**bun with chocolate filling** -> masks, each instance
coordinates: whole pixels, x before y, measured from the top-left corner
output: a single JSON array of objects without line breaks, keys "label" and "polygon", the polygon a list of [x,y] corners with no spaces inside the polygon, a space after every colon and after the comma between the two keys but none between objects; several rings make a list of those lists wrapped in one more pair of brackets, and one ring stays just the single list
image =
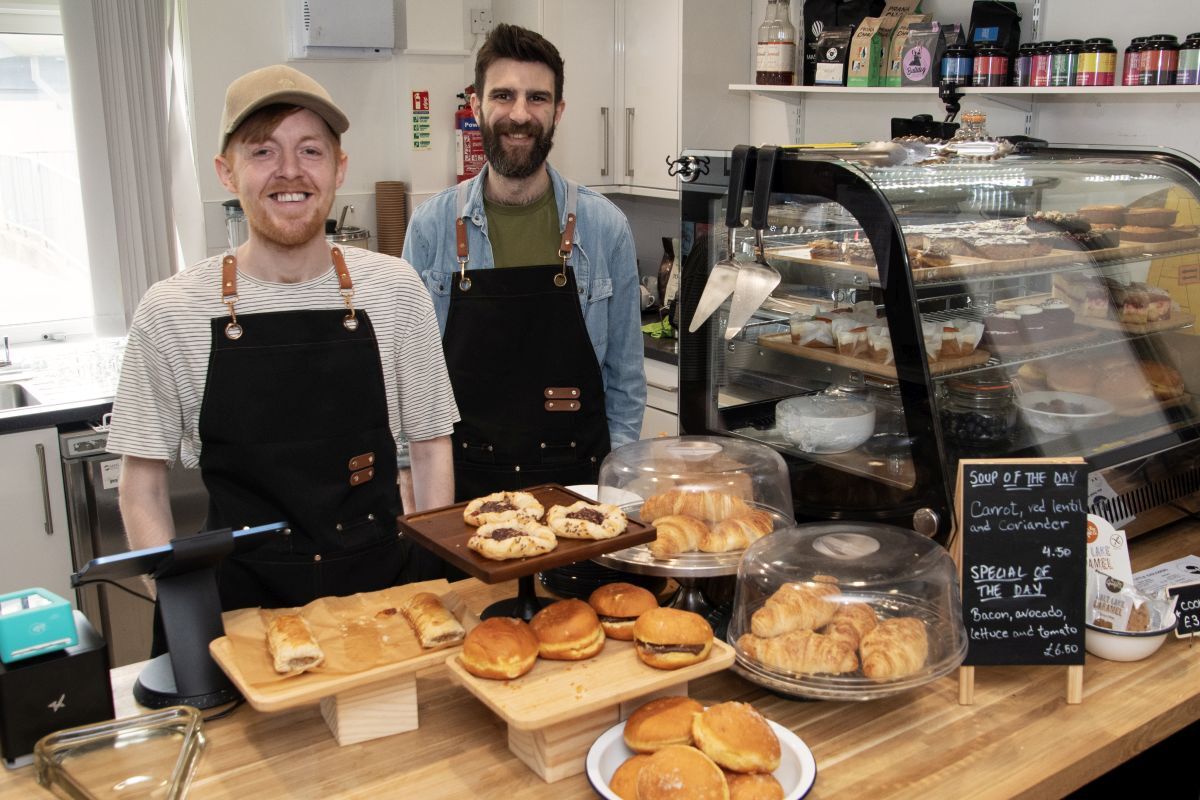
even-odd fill
[{"label": "bun with chocolate filling", "polygon": [[713,631],[708,622],[698,614],[671,608],[656,608],[641,614],[634,625],[634,638],[637,655],[647,665],[660,669],[676,669],[700,662],[707,658],[713,644]]},{"label": "bun with chocolate filling", "polygon": [[530,626],[539,641],[539,656],[553,660],[581,660],[590,658],[600,652],[604,645],[605,635],[595,611],[586,603],[578,599],[569,599],[553,603],[539,611],[530,621]]},{"label": "bun with chocolate filling", "polygon": [[705,709],[699,702],[686,696],[670,696],[649,701],[634,711],[626,721],[623,736],[626,745],[632,750],[639,753],[652,753],[671,745],[692,743],[692,730],[694,718]]},{"label": "bun with chocolate filling", "polygon": [[633,638],[633,629],[636,619],[643,613],[659,606],[654,594],[645,589],[629,583],[619,582],[601,586],[592,593],[587,601],[599,617],[601,625],[607,637],[630,642]]},{"label": "bun with chocolate filling", "polygon": [[470,673],[479,677],[493,679],[514,679],[532,670],[538,655],[538,640],[528,625],[520,619],[509,617],[492,617],[484,621],[467,633],[460,656],[460,663]]}]

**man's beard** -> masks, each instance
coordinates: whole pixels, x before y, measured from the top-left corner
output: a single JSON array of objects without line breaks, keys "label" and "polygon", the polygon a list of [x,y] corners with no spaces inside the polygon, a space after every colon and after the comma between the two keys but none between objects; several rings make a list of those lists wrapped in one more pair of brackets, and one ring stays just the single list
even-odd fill
[{"label": "man's beard", "polygon": [[[485,154],[489,167],[504,177],[519,179],[527,178],[536,172],[544,163],[552,147],[555,125],[552,123],[548,131],[543,132],[541,126],[533,121],[517,124],[506,121],[499,124],[494,128],[485,121],[481,121],[480,126]],[[514,151],[505,151],[501,135],[514,133],[529,135],[534,142],[530,148]]]},{"label": "man's beard", "polygon": [[306,244],[318,236],[324,234],[325,223],[329,208],[322,213],[316,210],[308,218],[288,219],[284,225],[267,211],[265,204],[255,202],[249,203],[243,202],[249,228],[261,239],[283,247],[294,247]]}]

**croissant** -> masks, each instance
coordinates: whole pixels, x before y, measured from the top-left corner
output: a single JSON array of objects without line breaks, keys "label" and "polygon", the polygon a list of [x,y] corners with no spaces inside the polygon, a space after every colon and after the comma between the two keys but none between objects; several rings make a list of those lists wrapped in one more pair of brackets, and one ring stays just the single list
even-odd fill
[{"label": "croissant", "polygon": [[773,531],[773,521],[769,512],[753,509],[747,514],[728,518],[720,522],[701,539],[699,546],[700,551],[715,553],[743,549]]},{"label": "croissant", "polygon": [[662,559],[670,558],[685,552],[692,552],[698,549],[701,539],[708,534],[708,527],[700,520],[689,516],[679,515],[662,516],[656,520],[657,538],[648,544],[648,549],[655,558]]},{"label": "croissant", "polygon": [[841,674],[855,671],[859,665],[854,650],[830,637],[807,630],[798,630],[773,638],[763,638],[750,634],[743,634],[737,641],[738,647],[747,655],[772,669],[795,673],[824,673]]},{"label": "croissant", "polygon": [[836,584],[818,582],[785,584],[769,597],[763,607],[753,613],[751,619],[751,630],[756,636],[769,637],[777,636],[794,630],[813,630],[829,623],[837,608],[837,604],[826,598],[840,591]]},{"label": "croissant", "polygon": [[733,516],[742,516],[750,513],[750,507],[740,498],[727,493],[715,490],[704,490],[692,491],[672,489],[646,499],[640,511],[640,517],[644,522],[651,523],[664,516],[675,515],[683,515],[696,518],[708,524],[712,524]]},{"label": "croissant", "polygon": [[875,629],[864,636],[861,643],[863,671],[866,676],[876,681],[890,680],[905,677],[917,672],[924,666],[928,652],[928,643],[925,625],[920,619],[909,617],[899,617],[883,621]]},{"label": "croissant", "polygon": [[877,626],[877,617],[874,611],[869,605],[862,603],[848,603],[839,607],[823,632],[835,640],[844,643],[852,649],[857,650],[863,637]]}]

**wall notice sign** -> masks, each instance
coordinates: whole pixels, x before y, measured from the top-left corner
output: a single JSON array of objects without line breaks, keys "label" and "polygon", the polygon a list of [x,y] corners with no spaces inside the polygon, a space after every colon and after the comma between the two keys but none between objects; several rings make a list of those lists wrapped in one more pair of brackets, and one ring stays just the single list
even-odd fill
[{"label": "wall notice sign", "polygon": [[963,615],[969,643],[966,665],[1015,664],[1083,665],[1084,661],[1087,465],[1080,460],[1029,460],[961,461],[959,491]]},{"label": "wall notice sign", "polygon": [[432,140],[432,129],[430,113],[429,91],[412,91],[412,142],[414,150],[427,150],[431,148]]}]

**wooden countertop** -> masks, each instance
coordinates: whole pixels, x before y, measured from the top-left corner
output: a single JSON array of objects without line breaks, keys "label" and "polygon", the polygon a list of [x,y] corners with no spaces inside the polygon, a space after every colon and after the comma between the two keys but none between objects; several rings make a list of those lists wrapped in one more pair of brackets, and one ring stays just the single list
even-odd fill
[{"label": "wooden countertop", "polygon": [[[1156,655],[1137,663],[1118,663],[1087,656],[1082,705],[1065,704],[1066,669],[985,667],[976,669],[976,705],[959,706],[956,679],[946,678],[898,697],[865,703],[797,702],[775,696],[727,671],[692,682],[689,693],[706,704],[729,700],[749,701],[768,717],[794,730],[814,752],[819,774],[810,798],[1049,797],[1067,794],[1200,717],[1200,650],[1195,641],[1170,638]],[[401,796],[420,798],[595,798],[583,774],[547,785],[509,752],[504,725],[471,695],[451,682],[446,667],[440,666],[418,674],[420,729],[347,747],[338,747],[316,707],[267,715],[243,706],[228,718],[206,725],[209,743],[193,783],[192,798],[355,798]],[[1200,523],[1185,522],[1133,541],[1134,570],[1200,551]],[[32,768],[0,774],[0,800],[39,796]],[[476,611],[492,600],[515,593],[515,583],[490,587],[469,580],[455,585]],[[137,712],[129,693],[138,664],[113,671],[119,716]]]}]

